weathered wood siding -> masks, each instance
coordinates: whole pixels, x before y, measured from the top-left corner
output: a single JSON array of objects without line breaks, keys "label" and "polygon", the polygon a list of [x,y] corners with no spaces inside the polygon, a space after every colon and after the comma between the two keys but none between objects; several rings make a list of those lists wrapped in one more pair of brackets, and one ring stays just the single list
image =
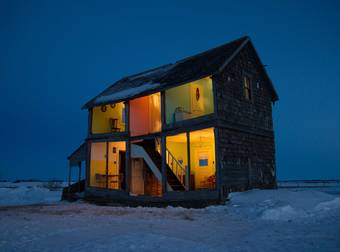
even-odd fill
[{"label": "weathered wood siding", "polygon": [[[218,154],[220,161],[220,182],[223,189],[228,191],[237,190],[242,190],[257,187],[264,187],[268,188],[275,187],[276,183],[275,174],[275,150],[272,117],[272,96],[268,83],[254,49],[249,42],[224,70],[213,77],[214,85],[216,85],[216,99],[218,122],[219,149]],[[251,78],[252,100],[246,100],[243,88],[243,78],[245,74]]]}]

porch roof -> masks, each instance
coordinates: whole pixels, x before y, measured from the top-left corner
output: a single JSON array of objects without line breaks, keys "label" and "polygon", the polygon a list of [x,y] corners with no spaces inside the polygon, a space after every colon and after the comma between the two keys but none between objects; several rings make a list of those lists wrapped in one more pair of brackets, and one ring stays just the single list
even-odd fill
[{"label": "porch roof", "polygon": [[78,166],[79,163],[86,160],[87,152],[87,144],[85,143],[83,143],[67,158],[69,161],[70,166]]},{"label": "porch roof", "polygon": [[[237,53],[250,41],[249,37],[243,37],[223,45],[173,63],[165,65],[130,76],[125,77],[119,80],[110,86],[101,93],[86,103],[83,107],[83,109],[88,109],[100,105],[117,102],[133,98],[137,96],[146,94],[162,90],[170,86],[178,84],[182,84],[209,76],[219,71],[226,66]],[[279,99],[272,85],[271,86],[273,93],[272,100],[274,101]]]}]

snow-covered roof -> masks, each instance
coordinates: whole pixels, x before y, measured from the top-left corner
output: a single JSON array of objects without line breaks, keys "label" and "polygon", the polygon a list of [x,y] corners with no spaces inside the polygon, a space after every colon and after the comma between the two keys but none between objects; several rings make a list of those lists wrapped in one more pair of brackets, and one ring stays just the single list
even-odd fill
[{"label": "snow-covered roof", "polygon": [[[152,92],[156,92],[167,87],[192,81],[209,76],[217,72],[222,68],[224,68],[237,53],[250,41],[248,37],[242,37],[242,38],[193,56],[183,59],[172,64],[168,64],[133,75],[121,79],[110,86],[101,93],[92,99],[83,106],[83,109],[88,109],[95,106],[117,102],[126,100]],[[275,91],[273,88],[273,100],[277,100],[277,96]]]}]

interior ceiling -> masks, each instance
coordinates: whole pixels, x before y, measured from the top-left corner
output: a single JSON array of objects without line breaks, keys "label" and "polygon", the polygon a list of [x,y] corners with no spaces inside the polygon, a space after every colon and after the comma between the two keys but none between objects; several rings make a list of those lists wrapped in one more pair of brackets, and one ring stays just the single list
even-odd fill
[{"label": "interior ceiling", "polygon": [[[213,128],[211,128],[207,129],[190,132],[190,140],[192,143],[199,142],[210,142],[214,140],[214,133]],[[174,142],[182,143],[186,142],[186,135],[185,133],[181,133],[181,134],[173,136],[167,137],[167,141]]]}]

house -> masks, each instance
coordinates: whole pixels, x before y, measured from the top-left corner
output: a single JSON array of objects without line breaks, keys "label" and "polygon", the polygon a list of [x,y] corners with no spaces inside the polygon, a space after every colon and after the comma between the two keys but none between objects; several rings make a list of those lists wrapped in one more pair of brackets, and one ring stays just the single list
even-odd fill
[{"label": "house", "polygon": [[78,166],[81,173],[81,163],[85,161],[86,179],[72,188],[84,188],[85,198],[99,201],[149,205],[156,204],[192,205],[197,204],[212,204],[222,202],[230,191],[238,191],[253,188],[272,188],[276,187],[275,149],[272,116],[272,104],[278,100],[278,96],[268,75],[249,37],[245,37],[182,60],[120,79],[85,104],[82,108],[88,110],[88,135],[83,144],[68,158],[71,166]]}]

